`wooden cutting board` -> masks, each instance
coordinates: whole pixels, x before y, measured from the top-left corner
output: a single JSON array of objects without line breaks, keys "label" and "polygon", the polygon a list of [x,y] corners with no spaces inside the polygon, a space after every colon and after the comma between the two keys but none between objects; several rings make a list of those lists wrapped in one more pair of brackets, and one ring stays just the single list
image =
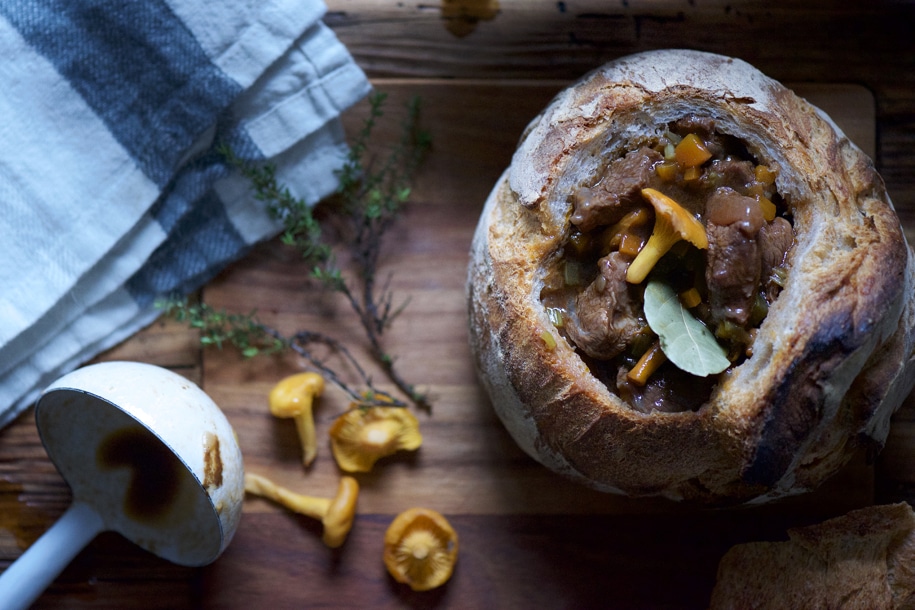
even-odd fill
[{"label": "wooden cutting board", "polygon": [[[92,602],[113,607],[184,607],[247,608],[258,606],[353,607],[520,608],[644,607],[697,608],[708,602],[719,557],[734,543],[755,539],[779,539],[789,526],[809,523],[875,502],[878,492],[904,479],[905,463],[913,450],[911,404],[906,404],[882,462],[871,466],[859,458],[816,493],[758,509],[703,511],[656,500],[632,500],[591,491],[550,473],[520,451],[502,427],[475,378],[467,340],[464,288],[469,243],[485,198],[510,159],[521,131],[564,83],[552,82],[434,81],[376,80],[376,88],[389,94],[388,110],[377,133],[380,143],[397,136],[401,104],[415,94],[423,99],[423,124],[433,133],[433,150],[416,181],[408,211],[389,236],[381,263],[396,297],[407,305],[384,339],[402,373],[432,396],[431,413],[417,412],[425,441],[420,451],[386,459],[370,474],[360,476],[359,515],[346,546],[334,552],[321,545],[319,525],[257,499],[246,499],[244,518],[232,545],[214,565],[201,569],[177,568],[134,548],[116,535],[103,535],[86,549],[41,600],[48,607],[79,607]],[[314,495],[332,495],[340,476],[326,443],[312,468],[303,469],[294,426],[269,416],[265,397],[276,380],[303,368],[295,356],[245,360],[232,351],[199,350],[194,333],[172,322],[160,322],[102,357],[138,359],[168,366],[199,382],[226,413],[237,432],[248,470],[266,475],[287,487]],[[297,257],[275,241],[258,247],[201,291],[204,301],[239,313],[255,310],[262,320],[287,332],[316,327],[343,340],[371,370],[361,330],[340,297],[314,289]],[[9,562],[59,515],[68,502],[67,491],[41,452],[30,413],[0,433],[0,513],[9,536],[0,539],[0,561]],[[382,534],[395,514],[414,505],[435,508],[449,517],[461,537],[460,560],[452,582],[437,591],[417,595],[390,580],[381,562]],[[797,91],[825,110],[869,154],[874,155],[874,100],[866,89],[848,85],[795,86]],[[330,387],[316,410],[319,439],[349,403],[343,393]],[[346,117],[350,131],[357,129],[367,108],[364,104]]]}]

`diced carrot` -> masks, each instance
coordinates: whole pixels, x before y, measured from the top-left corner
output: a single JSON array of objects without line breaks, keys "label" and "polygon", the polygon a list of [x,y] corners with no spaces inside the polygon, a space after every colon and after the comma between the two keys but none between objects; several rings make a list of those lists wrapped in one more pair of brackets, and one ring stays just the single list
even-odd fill
[{"label": "diced carrot", "polygon": [[757,197],[765,195],[766,185],[758,181],[754,181],[747,186],[746,195],[752,197]]},{"label": "diced carrot", "polygon": [[638,206],[624,216],[624,217],[620,222],[627,228],[642,226],[651,220],[651,214],[648,207],[644,206]]},{"label": "diced carrot", "polygon": [[635,365],[627,374],[627,378],[633,383],[640,386],[644,386],[650,377],[666,360],[666,356],[660,346],[660,342],[656,340],[652,346],[644,353]]},{"label": "diced carrot", "polygon": [[[625,235],[632,233],[632,229],[643,226],[650,221],[652,217],[648,208],[644,206],[639,206],[629,212],[619,221],[603,233],[602,243],[605,245],[605,251],[616,249],[620,249],[622,241]],[[633,243],[628,246],[633,248]],[[637,247],[641,249],[641,243]]]},{"label": "diced carrot", "polygon": [[778,172],[764,165],[757,165],[755,168],[755,179],[764,184],[770,185],[774,184]]},{"label": "diced carrot", "polygon": [[626,255],[633,257],[637,256],[644,244],[643,238],[632,233],[626,232],[621,235],[619,247],[619,252]]},{"label": "diced carrot", "polygon": [[706,161],[711,158],[712,154],[698,135],[690,133],[675,147],[675,156],[676,160],[680,166],[685,168],[696,167],[703,164]]},{"label": "diced carrot", "polygon": [[679,296],[681,303],[688,309],[695,307],[701,302],[701,297],[698,291],[695,287],[693,287],[680,293]]},{"label": "diced carrot", "polygon": [[697,166],[693,166],[685,169],[683,175],[684,181],[694,181],[698,179],[701,175],[701,169]]},{"label": "diced carrot", "polygon": [[776,205],[767,198],[763,196],[758,196],[757,198],[764,218],[767,222],[771,222],[775,218],[777,211]]}]

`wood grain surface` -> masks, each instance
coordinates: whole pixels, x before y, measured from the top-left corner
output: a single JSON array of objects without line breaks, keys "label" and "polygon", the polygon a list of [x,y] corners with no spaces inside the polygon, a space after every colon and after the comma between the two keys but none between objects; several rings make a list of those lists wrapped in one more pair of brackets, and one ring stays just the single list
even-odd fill
[{"label": "wood grain surface", "polygon": [[[390,101],[378,136],[394,136],[400,105],[414,94],[422,97],[424,125],[432,132],[434,148],[417,179],[410,207],[386,243],[382,267],[406,308],[385,339],[405,377],[430,393],[433,411],[418,414],[425,440],[419,452],[384,459],[371,474],[360,475],[359,514],[347,544],[333,552],[320,543],[321,526],[257,499],[246,499],[242,522],[231,546],[217,562],[205,568],[179,568],[144,552],[115,534],[102,534],[77,557],[35,606],[39,608],[705,608],[721,555],[737,541],[784,538],[786,527],[811,523],[870,503],[915,499],[915,406],[910,399],[897,415],[887,447],[874,465],[860,457],[815,493],[757,509],[701,511],[658,500],[633,500],[593,492],[550,473],[522,453],[507,435],[475,379],[467,341],[464,282],[470,238],[487,194],[508,163],[522,129],[564,84],[605,60],[632,51],[663,46],[691,46],[745,57],[825,109],[878,164],[909,235],[915,227],[915,95],[912,47],[899,22],[913,13],[903,5],[877,2],[853,9],[821,2],[779,6],[770,3],[662,2],[583,3],[502,1],[494,17],[456,25],[444,19],[439,5],[333,0],[327,20]],[[99,358],[140,360],[167,366],[198,382],[224,410],[237,432],[248,469],[311,495],[331,495],[340,476],[325,442],[312,468],[302,468],[294,427],[267,414],[265,397],[276,380],[303,367],[293,355],[245,361],[232,351],[200,350],[194,333],[173,322],[162,320]],[[255,310],[263,320],[285,331],[319,327],[344,341],[368,365],[363,335],[339,297],[314,289],[297,257],[276,241],[259,246],[200,291],[209,304],[244,312]],[[12,561],[67,508],[70,492],[44,454],[29,411],[0,433],[0,568]],[[425,506],[444,512],[461,536],[461,552],[454,578],[444,587],[421,595],[393,582],[381,563],[382,534],[394,515],[411,506]],[[319,439],[349,402],[341,392],[331,387],[315,409]],[[356,129],[367,108],[364,103],[346,116],[348,129]],[[485,17],[487,3],[465,2],[463,9]],[[854,24],[864,27],[863,39],[852,35]]]}]

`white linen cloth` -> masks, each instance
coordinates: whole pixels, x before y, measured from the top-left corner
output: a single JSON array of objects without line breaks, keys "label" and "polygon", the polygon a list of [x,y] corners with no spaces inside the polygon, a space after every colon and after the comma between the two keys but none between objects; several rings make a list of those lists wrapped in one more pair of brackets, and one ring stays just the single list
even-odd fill
[{"label": "white linen cloth", "polygon": [[247,183],[216,150],[221,142],[230,145],[241,158],[272,162],[293,194],[313,204],[333,191],[346,150],[339,114],[368,93],[371,86],[346,49],[321,20],[326,7],[318,0],[0,0],[0,219],[0,426],[8,424],[53,380],[150,323],[161,313],[152,304],[158,296],[196,289],[257,242],[277,234],[279,226],[249,191]]}]

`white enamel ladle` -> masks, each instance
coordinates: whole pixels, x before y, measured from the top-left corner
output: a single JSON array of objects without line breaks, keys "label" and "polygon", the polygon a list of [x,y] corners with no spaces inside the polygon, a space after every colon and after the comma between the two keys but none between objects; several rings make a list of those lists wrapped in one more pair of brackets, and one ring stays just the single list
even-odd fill
[{"label": "white enamel ladle", "polygon": [[0,575],[0,609],[27,608],[87,544],[103,531],[116,531],[148,551],[182,566],[201,566],[213,562],[228,545],[238,525],[244,493],[242,457],[233,430],[221,410],[200,388],[180,375],[158,366],[134,362],[108,362],[86,366],[60,378],[44,391],[35,408],[36,425],[48,455],[72,490],[73,504],[51,528]]}]

